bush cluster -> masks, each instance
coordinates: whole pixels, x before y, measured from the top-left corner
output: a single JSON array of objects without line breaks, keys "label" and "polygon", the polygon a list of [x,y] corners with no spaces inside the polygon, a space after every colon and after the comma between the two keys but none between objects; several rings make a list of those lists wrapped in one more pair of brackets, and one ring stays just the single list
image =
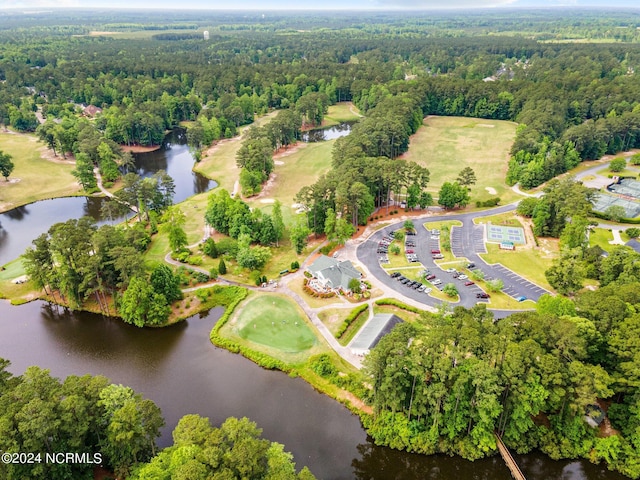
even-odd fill
[{"label": "bush cluster", "polygon": [[416,307],[412,306],[391,298],[380,299],[375,301],[376,305],[382,306],[386,305],[393,306],[400,308],[409,312],[420,314],[424,311]]},{"label": "bush cluster", "polygon": [[304,279],[303,287],[303,291],[304,291],[311,296],[318,298],[330,298],[336,296],[335,292],[331,291],[332,292],[321,293],[316,291],[310,287],[308,285],[308,279]]},{"label": "bush cluster", "polygon": [[476,207],[493,207],[499,204],[500,200],[500,198],[499,197],[495,197],[484,201],[476,201]]},{"label": "bush cluster", "polygon": [[351,324],[364,312],[368,310],[368,304],[363,304],[353,309],[345,319],[336,333],[336,338],[341,338]]}]

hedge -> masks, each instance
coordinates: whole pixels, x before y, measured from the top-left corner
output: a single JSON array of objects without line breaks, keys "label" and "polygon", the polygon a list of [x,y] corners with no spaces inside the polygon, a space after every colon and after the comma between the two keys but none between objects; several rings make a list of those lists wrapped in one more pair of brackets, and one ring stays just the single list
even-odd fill
[{"label": "hedge", "polygon": [[[640,224],[640,218],[630,218],[622,217],[618,223],[635,224]],[[592,214],[594,217],[606,220],[610,220],[609,218],[605,213],[596,211],[592,211]]]},{"label": "hedge", "polygon": [[347,329],[359,315],[368,309],[368,304],[363,304],[353,309],[345,319],[340,327],[336,333],[336,338],[341,338]]},{"label": "hedge", "polygon": [[375,301],[375,304],[380,306],[385,305],[395,306],[402,309],[410,312],[419,314],[425,311],[416,307],[408,305],[404,303],[394,299],[385,298]]}]

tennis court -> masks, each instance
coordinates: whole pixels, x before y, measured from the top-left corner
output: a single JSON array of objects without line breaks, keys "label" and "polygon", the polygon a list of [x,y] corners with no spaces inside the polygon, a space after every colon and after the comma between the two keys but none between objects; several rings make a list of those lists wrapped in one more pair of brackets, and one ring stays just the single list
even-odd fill
[{"label": "tennis court", "polygon": [[635,180],[630,178],[624,178],[620,179],[618,183],[613,184],[608,187],[608,190],[620,195],[632,197],[640,200],[640,181]]},{"label": "tennis court", "polygon": [[510,242],[514,244],[519,244],[523,245],[526,244],[525,236],[523,228],[519,227],[498,226],[489,224],[487,228],[487,241],[498,243]]},{"label": "tennis court", "polygon": [[640,215],[640,201],[635,201],[628,199],[602,193],[597,193],[593,201],[593,210],[604,213],[610,206],[621,206],[625,211],[625,216],[628,218],[634,218]]}]

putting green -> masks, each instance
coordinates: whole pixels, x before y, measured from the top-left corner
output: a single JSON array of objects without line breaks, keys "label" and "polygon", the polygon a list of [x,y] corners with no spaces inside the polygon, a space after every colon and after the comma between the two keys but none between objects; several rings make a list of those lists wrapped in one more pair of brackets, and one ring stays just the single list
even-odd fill
[{"label": "putting green", "polygon": [[316,341],[315,335],[307,325],[296,304],[285,298],[273,295],[260,295],[252,298],[241,307],[237,320],[238,335],[242,338],[257,343],[275,348],[288,353],[297,353],[308,349],[315,345]]}]

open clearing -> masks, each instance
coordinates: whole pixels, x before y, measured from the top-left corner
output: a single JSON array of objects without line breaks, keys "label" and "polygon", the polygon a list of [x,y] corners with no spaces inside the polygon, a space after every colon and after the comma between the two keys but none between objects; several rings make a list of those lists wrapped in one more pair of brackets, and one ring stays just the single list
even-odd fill
[{"label": "open clearing", "polygon": [[[58,197],[80,194],[80,187],[75,177],[71,176],[71,171],[75,168],[75,164],[63,161],[62,157],[55,157],[42,145],[34,135],[9,133],[0,133],[0,150],[10,155],[15,167],[9,178],[9,182],[5,182],[4,177],[0,177],[0,212],[4,211],[39,200]],[[50,156],[51,160],[42,157]]]},{"label": "open clearing", "polygon": [[239,310],[235,322],[235,330],[241,338],[289,353],[298,353],[311,348],[316,344],[316,337],[307,324],[297,305],[285,297],[264,294],[250,297]]},{"label": "open clearing", "polygon": [[516,124],[512,122],[456,117],[427,117],[418,132],[411,137],[409,150],[402,158],[416,162],[428,168],[432,174],[428,189],[436,198],[442,183],[455,181],[460,171],[468,166],[474,170],[478,181],[472,186],[470,194],[472,203],[478,200],[482,201],[491,198],[495,194],[489,193],[488,188],[502,199],[502,204],[519,197],[504,183],[509,159],[509,151],[515,138]]}]

